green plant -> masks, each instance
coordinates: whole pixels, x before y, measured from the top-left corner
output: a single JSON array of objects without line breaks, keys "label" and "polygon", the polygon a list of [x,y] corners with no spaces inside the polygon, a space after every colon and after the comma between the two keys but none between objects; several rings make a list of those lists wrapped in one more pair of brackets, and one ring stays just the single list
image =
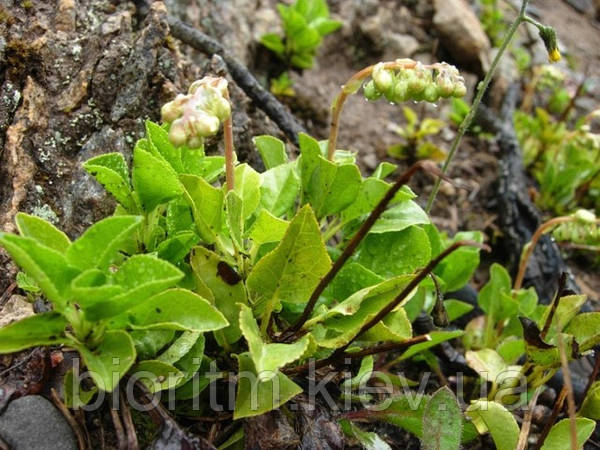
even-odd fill
[{"label": "green plant", "polygon": [[431,118],[427,117],[420,121],[414,110],[409,107],[403,107],[403,113],[407,123],[402,127],[395,127],[395,132],[404,139],[404,142],[392,146],[388,149],[388,153],[392,156],[399,159],[407,159],[414,162],[417,159],[430,159],[438,161],[444,159],[445,155],[444,151],[427,139],[427,137],[436,135],[446,126],[445,122],[439,119]]},{"label": "green plant", "polygon": [[283,72],[279,77],[271,79],[270,82],[271,84],[270,89],[273,94],[277,96],[284,96],[291,97],[295,96],[295,91],[293,87],[293,82],[290,78],[288,72]]},{"label": "green plant", "polygon": [[555,120],[545,109],[537,108],[533,116],[520,112],[515,113],[515,128],[523,149],[524,162],[539,183],[540,194],[535,200],[542,208],[562,215],[578,207],[588,207],[598,211],[600,189],[600,136],[590,130],[590,123],[594,117],[594,111],[577,123],[573,130],[569,130],[564,122]]},{"label": "green plant", "polygon": [[483,28],[493,45],[497,47],[501,45],[504,37],[509,26],[509,22],[506,20],[504,12],[499,4],[500,0],[478,0],[480,10],[479,17]]},{"label": "green plant", "polygon": [[329,19],[329,10],[325,0],[296,0],[292,5],[278,4],[277,8],[282,21],[284,37],[272,33],[261,36],[261,43],[276,54],[286,65],[296,67],[300,69],[307,69],[313,66],[316,52],[321,43],[324,36],[333,32],[341,26],[341,22]]},{"label": "green plant", "polygon": [[[114,216],[97,223],[72,244],[62,232],[40,219],[20,214],[17,219],[21,236],[2,233],[0,242],[52,303],[55,310],[1,329],[2,352],[11,352],[34,345],[64,344],[77,348],[100,390],[113,390],[128,369],[155,372],[153,391],[182,386],[199,367],[180,358],[200,359],[204,351],[203,332],[212,331],[221,351],[236,353],[240,370],[258,374],[257,386],[239,382],[235,418],[259,414],[281,405],[301,389],[281,371],[318,354],[324,361],[351,353],[355,339],[365,343],[385,340],[401,347],[413,342],[410,319],[399,305],[448,254],[462,255],[461,246],[470,243],[437,241],[433,249],[427,233],[435,233],[428,219],[405,184],[418,169],[436,170],[425,163],[414,167],[393,186],[382,179],[395,168],[383,164],[374,176],[362,178],[352,157],[340,151],[333,162],[324,158],[325,145],[305,135],[300,136],[301,159],[289,162],[283,142],[265,135],[254,139],[268,171],[260,174],[244,163],[234,167],[233,140],[225,134],[225,158],[204,156],[203,138],[216,133],[221,122],[227,128],[231,118],[225,80],[208,77],[191,85],[188,95],[180,95],[162,108],[164,126],[146,122],[147,136],[135,144],[131,174],[122,155],[113,152],[90,159],[84,166],[119,201]],[[459,275],[449,267],[438,275],[453,285],[467,282],[479,259],[468,258],[469,266]],[[252,386],[265,393],[257,409],[249,409],[245,397]],[[283,395],[275,404],[267,394],[276,376]],[[116,377],[107,380],[113,357],[120,359]],[[403,255],[381,251],[390,244],[402,246]],[[415,273],[434,256],[433,265]],[[220,349],[211,349],[214,358]]]}]

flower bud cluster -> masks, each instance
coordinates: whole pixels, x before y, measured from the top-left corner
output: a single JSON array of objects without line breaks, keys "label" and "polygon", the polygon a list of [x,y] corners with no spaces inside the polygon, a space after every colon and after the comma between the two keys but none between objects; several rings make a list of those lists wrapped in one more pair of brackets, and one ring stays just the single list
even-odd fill
[{"label": "flower bud cluster", "polygon": [[570,242],[576,244],[596,246],[600,244],[600,227],[598,222],[594,213],[590,211],[581,209],[572,214],[574,221],[565,223],[558,226],[553,232],[553,237],[560,242]]},{"label": "flower bud cluster", "polygon": [[[364,95],[369,100],[376,100],[383,95],[389,102],[400,103],[408,100],[433,102],[437,102],[440,98],[461,97],[467,93],[463,78],[455,66],[444,63],[437,63],[427,66],[417,61],[417,63],[398,70],[394,69],[386,69],[384,63],[379,63],[373,67],[372,80],[364,85]],[[411,60],[397,60],[398,66],[401,67],[403,63],[412,62]]]},{"label": "flower bud cluster", "polygon": [[196,148],[202,146],[204,138],[215,135],[218,131],[221,123],[231,116],[231,107],[227,97],[227,81],[222,78],[208,76],[194,82],[190,87],[187,95],[180,94],[172,101],[165,104],[161,110],[161,117],[164,122],[170,123],[169,140],[176,146],[186,145],[191,148]]}]

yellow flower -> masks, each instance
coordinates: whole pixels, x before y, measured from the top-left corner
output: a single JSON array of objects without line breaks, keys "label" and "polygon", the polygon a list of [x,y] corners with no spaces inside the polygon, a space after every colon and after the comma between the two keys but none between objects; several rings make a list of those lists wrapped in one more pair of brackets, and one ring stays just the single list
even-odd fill
[{"label": "yellow flower", "polygon": [[561,60],[561,54],[558,48],[553,48],[549,53],[549,61],[552,62],[557,62]]}]

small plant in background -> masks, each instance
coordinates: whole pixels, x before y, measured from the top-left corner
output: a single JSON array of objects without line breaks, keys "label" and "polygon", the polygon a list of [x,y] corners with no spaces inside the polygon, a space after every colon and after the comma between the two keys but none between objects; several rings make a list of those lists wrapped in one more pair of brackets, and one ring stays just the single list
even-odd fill
[{"label": "small plant in background", "polygon": [[270,90],[274,95],[279,96],[284,96],[291,97],[295,96],[295,91],[293,87],[293,82],[290,78],[288,72],[286,71],[276,78],[272,78],[270,81]]},{"label": "small plant in background", "polygon": [[341,22],[330,19],[328,6],[325,0],[296,0],[292,5],[278,4],[277,8],[281,18],[284,34],[283,38],[276,34],[265,34],[261,39],[262,44],[277,55],[287,66],[302,69],[312,68],[317,50],[321,43],[323,37],[337,30],[341,26]]},{"label": "small plant in background", "polygon": [[600,135],[591,131],[592,123],[598,113],[593,111],[577,123],[574,129],[569,130],[566,124],[553,118],[545,109],[537,108],[533,116],[520,112],[515,113],[515,129],[523,148],[524,160],[539,184],[539,194],[535,200],[541,208],[560,214],[564,214],[578,207],[585,207],[600,211]]},{"label": "small plant in background", "polygon": [[388,150],[388,154],[393,157],[406,160],[413,162],[418,159],[431,159],[437,161],[444,161],[446,154],[442,149],[427,139],[430,136],[438,135],[446,125],[444,121],[439,119],[426,117],[422,121],[412,108],[404,106],[403,111],[406,123],[403,127],[398,126],[394,126],[393,130],[403,138],[404,142],[391,146]]}]

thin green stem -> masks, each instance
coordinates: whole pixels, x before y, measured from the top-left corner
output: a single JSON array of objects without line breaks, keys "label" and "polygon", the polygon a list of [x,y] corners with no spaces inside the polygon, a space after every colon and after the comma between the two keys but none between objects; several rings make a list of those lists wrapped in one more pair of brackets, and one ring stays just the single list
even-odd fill
[{"label": "thin green stem", "polygon": [[[519,26],[526,18],[526,10],[529,0],[523,0],[521,8],[518,15],[511,25],[494,59],[491,64],[490,69],[485,76],[483,81],[478,84],[477,92],[470,109],[460,125],[447,157],[442,167],[442,173],[446,174],[450,164],[462,140],[473,120],[485,93],[491,82],[501,59],[511,42]],[[437,179],[425,210],[429,213],[432,207],[440,187],[441,179]]]}]

